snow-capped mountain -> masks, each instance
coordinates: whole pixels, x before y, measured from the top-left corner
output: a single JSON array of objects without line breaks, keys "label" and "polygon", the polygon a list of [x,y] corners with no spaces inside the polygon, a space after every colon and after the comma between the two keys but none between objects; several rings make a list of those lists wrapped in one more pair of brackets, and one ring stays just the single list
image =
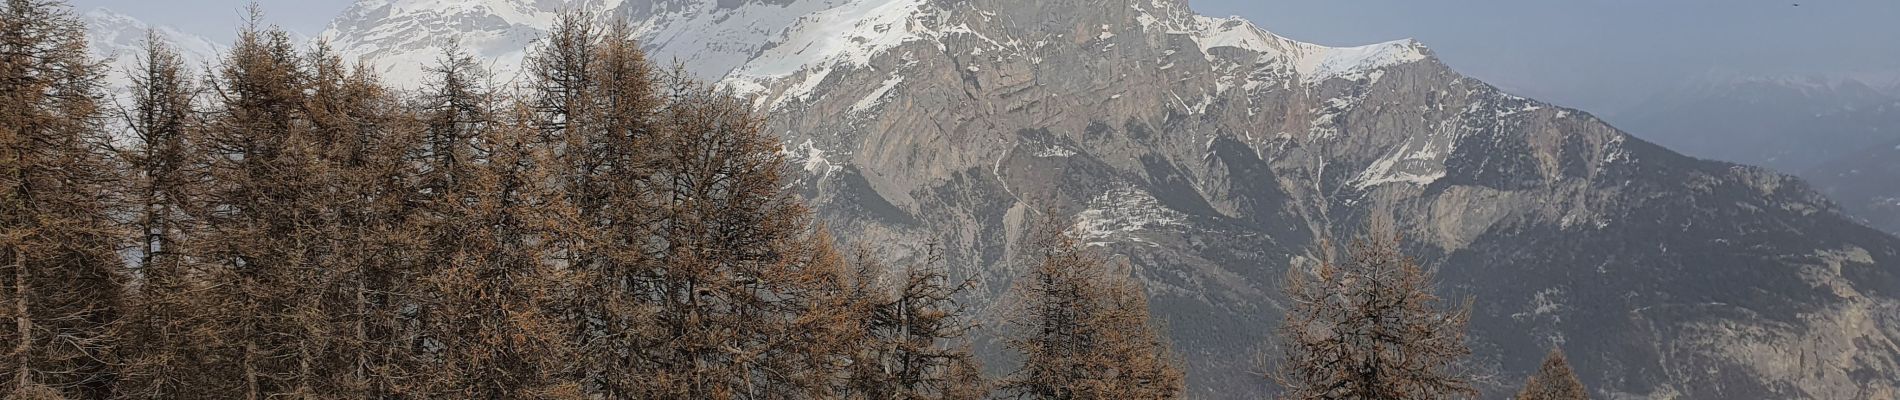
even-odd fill
[{"label": "snow-capped mountain", "polygon": [[1553,345],[1563,347],[1598,398],[1875,398],[1892,396],[1900,383],[1899,239],[1854,224],[1803,182],[1768,170],[1689,158],[1625,134],[1591,115],[1512,95],[1450,69],[1419,43],[1406,40],[1356,47],[1323,47],[1276,36],[1242,19],[1196,16],[1182,0],[664,0],[604,1],[507,0],[362,0],[325,34],[346,52],[374,61],[393,84],[413,84],[450,39],[494,61],[497,71],[517,71],[524,46],[546,31],[558,10],[578,8],[630,23],[656,62],[674,61],[755,101],[803,174],[799,184],[821,219],[843,238],[897,257],[920,254],[925,243],[941,243],[950,266],[980,282],[976,305],[1002,298],[1022,265],[1017,260],[1030,224],[1048,209],[1064,214],[1076,234],[1134,267],[1189,366],[1192,396],[1244,398],[1262,389],[1255,362],[1284,308],[1276,292],[1287,269],[1308,266],[1322,238],[1350,236],[1372,224],[1395,226],[1415,245],[1410,250],[1439,271],[1448,295],[1474,297],[1473,368],[1500,379],[1486,381],[1487,398],[1505,396]]},{"label": "snow-capped mountain", "polygon": [[384,81],[400,86],[411,87],[419,85],[428,67],[441,59],[444,48],[454,40],[466,50],[491,63],[489,68],[505,81],[518,73],[527,49],[555,23],[560,12],[574,10],[600,13],[619,7],[621,0],[359,0],[331,24],[319,37],[328,40],[348,57],[369,62],[379,70]]},{"label": "snow-capped mountain", "polygon": [[198,35],[183,32],[170,27],[151,25],[131,16],[103,8],[98,8],[80,15],[90,31],[89,42],[94,56],[106,61],[113,69],[107,76],[109,85],[116,88],[130,87],[130,79],[127,73],[138,69],[144,55],[149,33],[153,33],[176,49],[188,65],[194,68],[206,67],[221,52],[224,46]]},{"label": "snow-capped mountain", "polygon": [[1254,357],[1279,316],[1275,290],[1285,268],[1304,265],[1319,238],[1348,236],[1371,224],[1398,225],[1456,294],[1474,295],[1478,307],[1472,328],[1479,366],[1515,381],[1550,346],[1566,347],[1599,397],[1737,397],[1850,398],[1877,395],[1895,386],[1894,300],[1883,293],[1900,287],[1888,266],[1900,261],[1900,240],[1848,222],[1828,201],[1797,180],[1767,170],[1691,159],[1627,135],[1587,114],[1516,96],[1452,71],[1416,42],[1403,41],[1353,48],[1326,48],[1285,39],[1240,20],[1194,16],[1182,2],[1081,0],[936,2],[894,0],[844,3],[806,16],[725,77],[725,83],[755,97],[810,178],[809,194],[829,224],[844,237],[884,244],[941,243],[997,297],[1006,292],[1020,238],[1039,210],[1055,208],[1072,215],[1074,231],[1135,265],[1190,366],[1196,396],[1226,397],[1256,389]]}]

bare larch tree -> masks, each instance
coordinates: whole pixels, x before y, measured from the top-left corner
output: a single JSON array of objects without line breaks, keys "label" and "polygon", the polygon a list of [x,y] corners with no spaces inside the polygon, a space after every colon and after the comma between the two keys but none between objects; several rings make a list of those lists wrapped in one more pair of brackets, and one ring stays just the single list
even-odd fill
[{"label": "bare larch tree", "polygon": [[978,362],[970,351],[967,335],[973,327],[957,298],[970,285],[968,281],[953,281],[942,268],[942,259],[933,249],[922,263],[890,273],[890,269],[865,250],[859,250],[851,260],[857,271],[850,299],[840,304],[859,314],[849,319],[854,328],[845,335],[856,343],[845,380],[845,391],[856,399],[982,399],[987,393]]},{"label": "bare larch tree", "polygon": [[198,232],[196,200],[205,180],[205,154],[196,136],[201,128],[197,107],[197,86],[181,56],[154,31],[147,35],[138,69],[126,72],[131,79],[130,107],[120,112],[130,135],[131,145],[119,151],[127,180],[123,197],[132,216],[134,277],[116,359],[122,364],[122,375],[114,395],[123,398],[190,398],[203,395],[208,377],[203,371],[216,370],[211,360],[199,356],[199,329],[207,329],[207,310],[197,294],[206,290],[207,278],[198,272],[187,235]]},{"label": "bare larch tree", "polygon": [[1535,374],[1530,377],[1514,399],[1518,400],[1588,400],[1588,392],[1574,372],[1560,349],[1552,349]]},{"label": "bare larch tree", "polygon": [[109,358],[115,322],[119,319],[122,262],[116,253],[123,236],[113,214],[110,188],[117,185],[101,121],[99,84],[102,66],[89,58],[84,27],[63,3],[44,0],[8,0],[0,9],[0,303],[0,319],[11,323],[0,332],[0,397],[30,399],[109,397],[118,373]]},{"label": "bare larch tree", "polygon": [[1000,385],[1006,396],[1024,399],[1170,399],[1184,396],[1185,376],[1156,325],[1150,318],[1145,294],[1132,278],[1110,268],[1111,264],[1059,229],[1066,226],[1053,218],[1045,222],[1035,244],[1034,264],[1017,285],[1019,308],[1014,315],[1009,347],[1022,355],[1024,363]]},{"label": "bare larch tree", "polygon": [[1476,395],[1469,381],[1453,367],[1470,354],[1464,334],[1469,315],[1469,301],[1461,305],[1447,304],[1432,292],[1431,275],[1400,251],[1400,237],[1391,235],[1353,241],[1344,259],[1334,259],[1331,249],[1320,249],[1325,256],[1316,269],[1290,268],[1284,289],[1291,304],[1278,335],[1279,366],[1271,375],[1287,399],[1437,399]]}]

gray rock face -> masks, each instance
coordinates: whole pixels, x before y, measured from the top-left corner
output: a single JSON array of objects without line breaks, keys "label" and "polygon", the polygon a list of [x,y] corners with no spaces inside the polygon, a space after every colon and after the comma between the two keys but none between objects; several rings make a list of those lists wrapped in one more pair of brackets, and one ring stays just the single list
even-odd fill
[{"label": "gray rock face", "polygon": [[[1355,48],[1326,48],[1280,38],[1240,20],[1197,17],[1180,0],[670,0],[602,3],[608,16],[632,20],[657,60],[676,60],[754,100],[786,142],[786,155],[805,173],[798,183],[822,218],[839,236],[898,258],[919,255],[929,243],[940,243],[957,272],[978,279],[983,321],[996,321],[1013,278],[1025,268],[1017,258],[1030,223],[1053,211],[1086,241],[1125,261],[1144,282],[1181,355],[1190,361],[1191,393],[1198,398],[1246,398],[1266,388],[1253,373],[1282,312],[1277,286],[1287,270],[1308,265],[1321,238],[1348,238],[1376,223],[1407,234],[1412,252],[1439,271],[1445,295],[1474,298],[1471,369],[1487,376],[1487,397],[1503,396],[1536,368],[1549,346],[1563,346],[1584,382],[1601,398],[1883,398],[1900,382],[1900,302],[1895,301],[1900,240],[1857,225],[1799,180],[1757,168],[1696,160],[1631,137],[1587,114],[1517,97],[1452,71],[1416,42],[1402,41]],[[365,35],[357,54],[425,48],[399,35]],[[394,32],[366,20],[361,32]]]}]

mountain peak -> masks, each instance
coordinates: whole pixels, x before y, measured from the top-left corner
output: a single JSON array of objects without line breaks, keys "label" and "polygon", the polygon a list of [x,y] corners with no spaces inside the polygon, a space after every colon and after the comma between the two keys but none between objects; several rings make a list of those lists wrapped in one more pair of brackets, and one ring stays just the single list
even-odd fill
[{"label": "mountain peak", "polygon": [[[204,37],[180,31],[168,26],[156,26],[132,16],[102,7],[83,12],[79,17],[86,23],[89,34],[89,43],[95,56],[110,62],[122,72],[127,68],[136,65],[136,55],[142,55],[148,33],[155,32],[185,58],[188,63],[196,64],[211,60],[219,53],[222,46]],[[119,80],[121,73],[108,74],[115,80]]]},{"label": "mountain peak", "polygon": [[1331,47],[1296,41],[1270,32],[1241,17],[1232,16],[1224,18],[1198,17],[1192,31],[1204,53],[1211,53],[1213,48],[1234,47],[1280,58],[1290,62],[1307,83],[1322,82],[1337,78],[1351,79],[1379,69],[1432,58],[1431,52],[1421,43],[1410,38],[1399,40],[1355,47]]},{"label": "mountain peak", "polygon": [[441,56],[440,52],[450,40],[456,40],[465,48],[496,63],[493,70],[506,76],[517,71],[528,47],[556,22],[562,11],[579,10],[605,15],[608,11],[622,6],[623,0],[360,0],[342,13],[321,36],[330,40],[347,55],[374,64],[390,83],[420,82],[420,74]]},{"label": "mountain peak", "polygon": [[[392,82],[414,81],[422,66],[432,63],[447,38],[459,38],[463,47],[495,61],[494,70],[505,75],[517,69],[531,43],[545,33],[562,10],[579,9],[631,21],[653,60],[683,63],[705,80],[722,81],[741,91],[759,91],[770,82],[800,73],[868,64],[872,57],[910,42],[978,41],[995,51],[1030,52],[1036,37],[1063,26],[1047,19],[1077,23],[1086,17],[1103,27],[1103,36],[1142,34],[1189,34],[1205,51],[1228,46],[1277,58],[1311,82],[1364,75],[1369,71],[1428,58],[1430,53],[1415,41],[1406,40],[1356,47],[1326,47],[1291,40],[1266,31],[1241,17],[1212,18],[1196,15],[1178,0],[1150,0],[1083,5],[983,0],[944,2],[925,0],[675,0],[636,2],[617,0],[361,0],[344,13],[324,35],[351,55],[377,64]],[[1093,17],[1070,16],[1076,8],[1104,13]],[[808,83],[816,84],[824,74],[815,74]]]}]

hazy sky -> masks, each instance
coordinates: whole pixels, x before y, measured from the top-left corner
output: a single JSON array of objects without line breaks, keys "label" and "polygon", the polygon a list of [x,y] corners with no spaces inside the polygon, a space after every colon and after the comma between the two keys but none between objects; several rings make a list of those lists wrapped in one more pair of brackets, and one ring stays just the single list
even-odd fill
[{"label": "hazy sky", "polygon": [[[1457,69],[1521,94],[1606,113],[1681,79],[1714,70],[1745,74],[1832,74],[1900,71],[1900,0],[1191,0],[1194,8],[1207,15],[1242,15],[1270,30],[1295,39],[1329,45],[1356,45],[1410,37],[1423,41]],[[248,0],[73,0],[82,9],[102,6],[223,41],[230,37]],[[351,0],[261,0],[274,23],[304,34],[317,34]]]}]

